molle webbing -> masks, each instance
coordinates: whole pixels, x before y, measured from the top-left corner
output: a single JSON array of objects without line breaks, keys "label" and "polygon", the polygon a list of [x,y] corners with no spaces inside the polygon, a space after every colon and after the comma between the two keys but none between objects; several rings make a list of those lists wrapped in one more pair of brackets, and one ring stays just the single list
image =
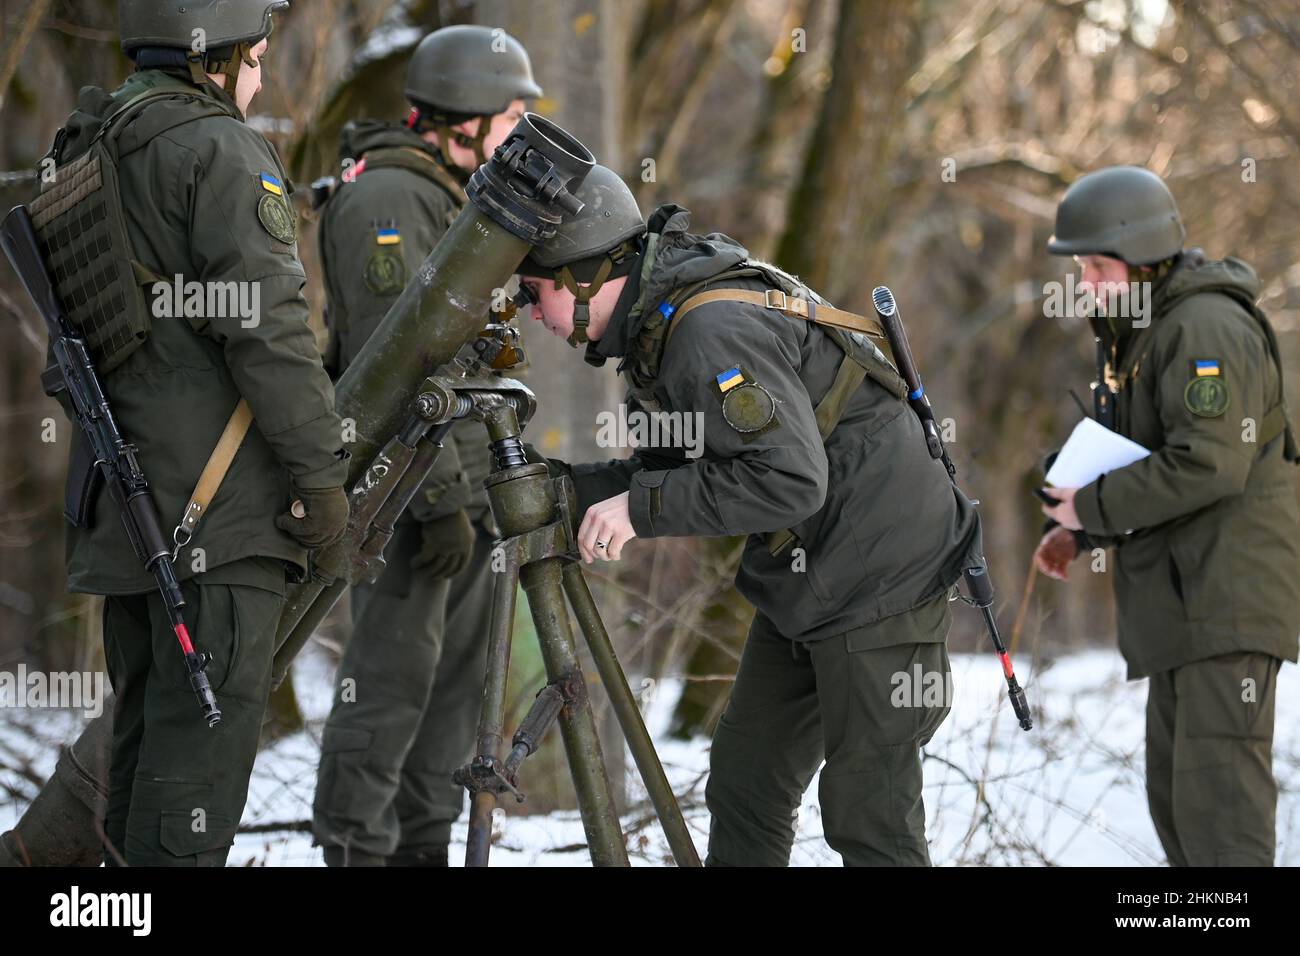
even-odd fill
[{"label": "molle webbing", "polygon": [[128,120],[156,98],[195,92],[189,87],[177,81],[150,88],[134,97],[106,117],[85,153],[56,169],[52,180],[28,207],[42,249],[42,253],[60,301],[73,327],[84,337],[99,374],[106,375],[120,365],[146,340],[150,327],[150,315],[141,286],[150,273],[134,260],[120,195],[117,169],[116,134]]},{"label": "molle webbing", "polygon": [[53,184],[30,204],[31,216],[53,284],[73,327],[83,336],[100,373],[105,375],[121,364],[146,338],[151,324],[130,256],[113,167],[98,149],[93,149],[57,170]]}]

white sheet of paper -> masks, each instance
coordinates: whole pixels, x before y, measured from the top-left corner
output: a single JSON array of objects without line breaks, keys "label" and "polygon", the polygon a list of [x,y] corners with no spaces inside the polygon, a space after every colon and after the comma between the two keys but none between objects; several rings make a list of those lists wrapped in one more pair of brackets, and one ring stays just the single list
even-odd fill
[{"label": "white sheet of paper", "polygon": [[1150,456],[1150,450],[1085,417],[1075,428],[1046,476],[1047,483],[1055,487],[1074,488],[1086,486],[1102,475]]}]

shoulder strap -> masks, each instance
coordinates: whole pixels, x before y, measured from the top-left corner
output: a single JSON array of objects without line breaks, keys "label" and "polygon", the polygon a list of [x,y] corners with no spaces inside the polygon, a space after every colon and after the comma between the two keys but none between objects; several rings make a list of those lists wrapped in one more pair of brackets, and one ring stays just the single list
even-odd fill
[{"label": "shoulder strap", "polygon": [[[126,126],[126,121],[157,101],[170,98],[190,98],[205,101],[197,88],[176,80],[171,80],[143,91],[128,99],[105,118],[91,143],[92,147],[101,140],[105,140],[116,159],[116,141]],[[220,115],[235,116],[228,107],[212,99],[206,108],[191,115],[176,117],[174,121],[155,131],[160,133],[175,127],[207,116]]]},{"label": "shoulder strap", "polygon": [[[759,306],[777,311],[788,317],[805,320],[829,328],[836,343],[845,353],[832,384],[814,409],[820,438],[824,444],[839,423],[850,400],[868,375],[901,401],[907,393],[906,385],[874,342],[853,342],[843,333],[857,333],[877,339],[888,349],[886,333],[877,320],[839,309],[777,289],[759,291],[723,288],[688,294],[672,315],[665,337],[665,348],[674,330],[693,309],[712,302],[728,301]],[[797,538],[788,528],[764,535],[770,555],[776,557]],[[721,275],[708,281],[724,280],[746,273],[763,276],[762,270],[741,270]],[[865,354],[867,345],[874,346],[874,360]]]},{"label": "shoulder strap", "polygon": [[735,289],[716,289],[695,294],[678,307],[667,333],[669,340],[673,330],[688,313],[699,306],[716,301],[733,301],[760,306],[780,312],[788,317],[802,319],[821,325],[862,333],[884,341],[885,331],[877,320],[817,303],[812,300],[793,297],[778,289],[768,289],[763,292]]},{"label": "shoulder strap", "polygon": [[383,147],[367,151],[363,156],[367,169],[391,167],[406,169],[436,184],[461,207],[467,201],[464,187],[435,157],[416,148],[404,147]]}]

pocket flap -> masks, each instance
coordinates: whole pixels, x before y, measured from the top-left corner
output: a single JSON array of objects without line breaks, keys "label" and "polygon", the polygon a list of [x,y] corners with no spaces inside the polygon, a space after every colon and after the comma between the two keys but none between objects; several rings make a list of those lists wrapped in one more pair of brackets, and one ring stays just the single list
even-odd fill
[{"label": "pocket flap", "polygon": [[183,810],[163,810],[161,814],[160,845],[169,852],[180,857],[187,857],[225,848],[233,842],[236,826],[227,815],[211,813],[197,819],[192,812]]},{"label": "pocket flap", "polygon": [[322,754],[337,752],[342,752],[368,749],[373,735],[372,731],[359,728],[327,725],[323,736],[321,748]]}]

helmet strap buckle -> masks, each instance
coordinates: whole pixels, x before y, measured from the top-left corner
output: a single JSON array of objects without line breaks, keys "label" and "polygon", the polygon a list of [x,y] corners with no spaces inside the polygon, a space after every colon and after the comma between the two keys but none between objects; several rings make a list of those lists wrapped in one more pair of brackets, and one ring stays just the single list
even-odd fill
[{"label": "helmet strap buckle", "polygon": [[607,255],[591,282],[585,285],[578,284],[569,267],[565,266],[556,275],[556,288],[564,287],[574,294],[575,298],[573,331],[567,340],[572,347],[576,348],[589,341],[586,331],[590,320],[590,301],[598,292],[614,267],[614,261]]},{"label": "helmet strap buckle", "polygon": [[204,55],[201,53],[191,53],[186,55],[186,61],[188,65],[192,81],[197,85],[201,87],[205,85],[209,82],[204,63]]},{"label": "helmet strap buckle", "polygon": [[251,59],[249,48],[245,42],[237,44],[230,58],[225,65],[224,72],[227,82],[225,88],[232,98],[236,95],[236,90],[241,67],[246,63],[250,66],[256,66],[256,62]]}]

